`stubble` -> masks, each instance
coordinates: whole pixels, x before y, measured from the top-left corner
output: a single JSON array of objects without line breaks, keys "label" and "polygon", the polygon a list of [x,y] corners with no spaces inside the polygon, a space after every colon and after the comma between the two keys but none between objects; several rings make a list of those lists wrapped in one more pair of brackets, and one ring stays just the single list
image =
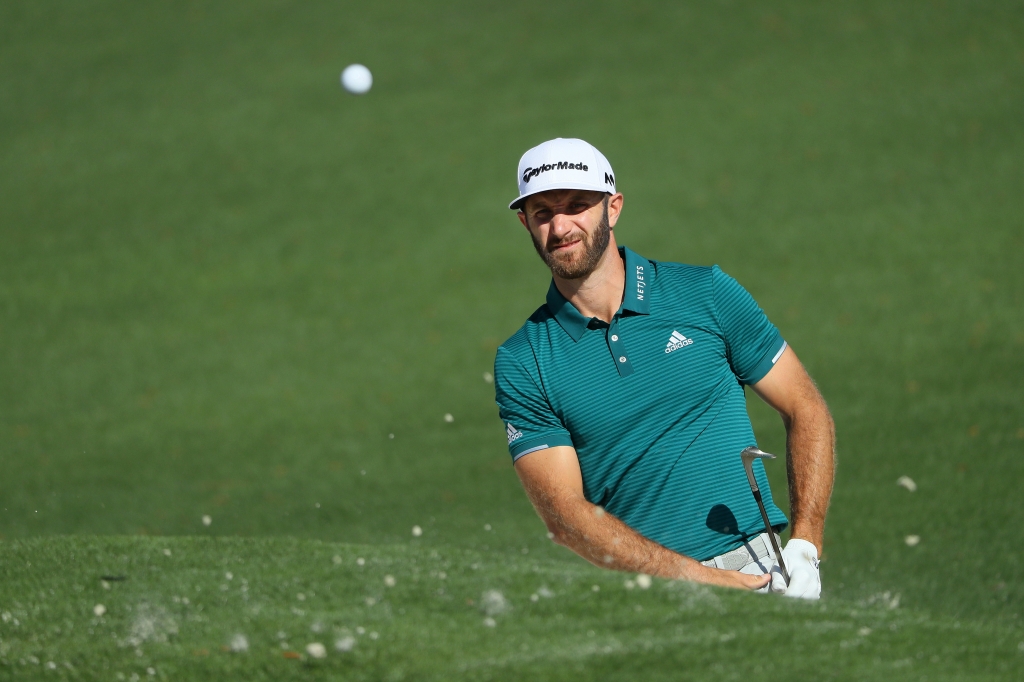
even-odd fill
[{"label": "stubble", "polygon": [[[603,213],[599,224],[592,234],[588,235],[581,230],[575,230],[560,240],[549,239],[546,245],[540,243],[531,230],[531,237],[538,254],[556,277],[569,280],[580,279],[592,273],[599,263],[610,242],[611,229],[609,224],[608,199],[603,200]],[[583,246],[582,251],[576,254],[557,255],[552,251],[561,245],[580,239]]]}]

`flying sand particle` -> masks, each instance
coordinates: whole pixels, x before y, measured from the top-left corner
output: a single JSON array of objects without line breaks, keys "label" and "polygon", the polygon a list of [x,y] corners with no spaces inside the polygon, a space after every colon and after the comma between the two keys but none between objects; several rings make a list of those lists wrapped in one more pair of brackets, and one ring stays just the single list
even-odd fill
[{"label": "flying sand particle", "polygon": [[356,561],[357,565],[362,566],[365,564],[365,559],[361,557],[358,557]]},{"label": "flying sand particle", "polygon": [[906,489],[911,492],[915,492],[917,489],[917,484],[909,476],[903,475],[898,478],[896,484]]},{"label": "flying sand particle", "polygon": [[652,583],[651,576],[642,573],[637,575],[636,580],[637,585],[642,589],[647,589],[651,587]]},{"label": "flying sand particle", "polygon": [[170,557],[172,555],[172,551],[168,548],[164,548],[166,549],[163,549],[163,554],[168,557]]},{"label": "flying sand particle", "polygon": [[454,422],[454,418],[452,414],[447,412],[444,416],[444,420],[445,422],[450,423]]},{"label": "flying sand particle", "polygon": [[511,606],[500,590],[491,590],[483,592],[480,601],[480,607],[488,617],[502,614],[511,609]]},{"label": "flying sand particle", "polygon": [[203,515],[201,520],[203,525],[205,526],[209,526],[212,524],[212,520],[211,516],[207,515]]},{"label": "flying sand particle", "polygon": [[422,536],[423,532],[422,528],[418,525],[414,525],[412,528],[411,532],[414,537],[418,537]]},{"label": "flying sand particle", "polygon": [[241,634],[235,634],[229,642],[229,648],[232,652],[239,653],[248,651],[249,647],[248,641],[245,635]]},{"label": "flying sand particle", "polygon": [[322,643],[314,642],[307,645],[305,649],[308,654],[313,658],[318,659],[326,658],[326,649]]},{"label": "flying sand particle", "polygon": [[905,543],[910,547],[914,547],[920,543],[920,536],[916,535],[909,535],[905,537]]},{"label": "flying sand particle", "polygon": [[338,639],[335,643],[335,649],[340,652],[351,652],[356,643],[355,638],[350,635]]},{"label": "flying sand particle", "polygon": [[98,617],[102,617],[106,612],[106,607],[102,604],[96,604],[93,609],[93,613]]},{"label": "flying sand particle", "polygon": [[339,565],[343,563],[342,557],[339,555],[335,555],[332,557],[332,561],[335,565]]},{"label": "flying sand particle", "polygon": [[386,587],[394,587],[396,583],[395,578],[391,575],[385,575],[383,581]]}]

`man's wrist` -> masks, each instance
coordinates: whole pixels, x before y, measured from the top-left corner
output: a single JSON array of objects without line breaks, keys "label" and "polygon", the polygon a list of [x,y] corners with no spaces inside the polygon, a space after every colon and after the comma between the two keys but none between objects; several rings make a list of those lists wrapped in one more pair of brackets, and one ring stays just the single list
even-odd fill
[{"label": "man's wrist", "polygon": [[716,573],[719,569],[706,566],[701,562],[683,555],[679,555],[680,559],[677,579],[707,584],[718,584]]},{"label": "man's wrist", "polygon": [[823,542],[822,533],[813,531],[799,527],[794,524],[794,528],[791,534],[791,540],[796,539],[803,540],[812,544],[815,548],[819,557],[821,556],[823,548]]}]

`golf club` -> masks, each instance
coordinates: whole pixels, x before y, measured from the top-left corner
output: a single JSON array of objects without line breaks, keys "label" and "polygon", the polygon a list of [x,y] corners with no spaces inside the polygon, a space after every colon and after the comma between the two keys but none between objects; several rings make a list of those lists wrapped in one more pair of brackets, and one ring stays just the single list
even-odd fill
[{"label": "golf club", "polygon": [[789,585],[790,579],[788,572],[783,560],[781,552],[764,505],[760,491],[752,470],[752,460],[767,458],[774,459],[775,455],[762,451],[755,447],[747,447],[741,453],[741,457],[752,492],[759,508],[777,560],[787,586]]}]

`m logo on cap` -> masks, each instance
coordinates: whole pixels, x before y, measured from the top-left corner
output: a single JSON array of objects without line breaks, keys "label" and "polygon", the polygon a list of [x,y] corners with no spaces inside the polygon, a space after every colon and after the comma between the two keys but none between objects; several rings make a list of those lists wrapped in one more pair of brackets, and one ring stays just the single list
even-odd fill
[{"label": "m logo on cap", "polygon": [[614,177],[610,174],[606,172],[604,175],[604,180],[605,182],[613,187],[615,186],[615,182]]},{"label": "m logo on cap", "polygon": [[523,183],[529,183],[532,178],[537,176],[542,173],[552,170],[573,170],[588,171],[589,167],[581,162],[577,163],[567,162],[562,161],[551,164],[545,164],[536,168],[525,168],[523,176]]}]

